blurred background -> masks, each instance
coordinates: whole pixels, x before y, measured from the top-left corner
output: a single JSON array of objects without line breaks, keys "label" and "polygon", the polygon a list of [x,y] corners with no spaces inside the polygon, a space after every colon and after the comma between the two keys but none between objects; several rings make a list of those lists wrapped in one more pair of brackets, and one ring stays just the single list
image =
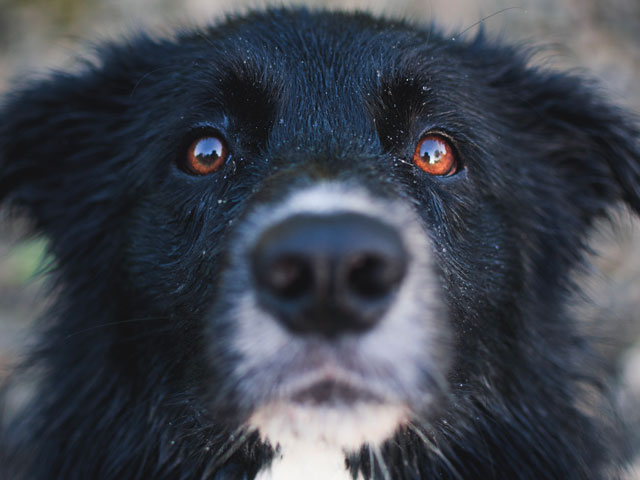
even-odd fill
[{"label": "blurred background", "polygon": [[[552,68],[573,69],[597,79],[604,93],[614,102],[640,114],[640,0],[377,0],[368,2],[347,0],[309,0],[305,2],[290,1],[286,4],[302,3],[315,7],[361,9],[422,22],[436,21],[450,35],[473,34],[481,22],[490,34],[509,41],[545,46],[535,60]],[[25,78],[41,77],[53,68],[71,68],[80,54],[90,55],[90,45],[98,41],[118,39],[142,29],[160,34],[182,26],[201,25],[219,20],[226,14],[263,6],[264,2],[205,0],[0,0],[0,96]],[[619,402],[630,425],[635,425],[636,445],[640,445],[640,225],[627,210],[616,213],[616,225],[603,224],[594,231],[593,242],[600,255],[593,258],[593,270],[579,279],[589,292],[590,300],[576,302],[580,317],[590,332],[603,338],[602,349],[610,364]],[[0,383],[31,339],[29,327],[42,311],[46,302],[37,272],[43,253],[44,239],[25,239],[26,224],[22,221],[7,222],[5,214],[0,209]],[[629,474],[629,479],[640,480],[640,460]]]}]

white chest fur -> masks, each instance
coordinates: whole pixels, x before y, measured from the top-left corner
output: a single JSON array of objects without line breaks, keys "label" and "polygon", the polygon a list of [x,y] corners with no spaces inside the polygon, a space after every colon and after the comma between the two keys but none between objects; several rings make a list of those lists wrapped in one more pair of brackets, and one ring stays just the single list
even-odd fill
[{"label": "white chest fur", "polygon": [[317,445],[313,447],[294,446],[283,449],[280,458],[275,458],[272,464],[258,473],[256,480],[353,480],[346,466],[344,453],[336,449],[328,449]]}]

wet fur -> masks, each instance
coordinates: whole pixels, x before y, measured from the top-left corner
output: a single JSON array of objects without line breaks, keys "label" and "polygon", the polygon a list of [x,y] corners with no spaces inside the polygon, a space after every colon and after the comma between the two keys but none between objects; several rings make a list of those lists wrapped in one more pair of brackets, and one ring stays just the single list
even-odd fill
[{"label": "wet fur", "polygon": [[[224,292],[234,291],[220,277],[230,263],[230,239],[250,212],[324,180],[349,183],[410,207],[428,232],[452,342],[443,354],[451,364],[437,402],[380,448],[352,452],[347,459],[349,470],[368,479],[387,471],[393,479],[542,479],[612,478],[621,464],[618,429],[605,404],[603,367],[564,305],[573,288],[568,275],[582,265],[587,231],[619,200],[640,211],[639,133],[626,114],[604,102],[582,78],[533,68],[521,50],[498,45],[480,35],[465,42],[440,36],[435,30],[358,15],[277,10],[234,19],[206,31],[182,33],[167,41],[140,36],[124,44],[103,46],[98,63],[15,88],[5,99],[0,116],[0,201],[31,217],[35,231],[47,237],[55,263],[51,276],[56,299],[32,362],[42,374],[38,394],[3,431],[1,466],[11,478],[46,479],[249,479],[271,461],[275,451],[257,435],[238,430],[250,407],[228,377],[236,360],[226,343],[232,333],[215,325]],[[232,161],[213,177],[197,178],[177,167],[195,131],[204,126],[222,131],[234,146]],[[433,179],[411,165],[411,156],[422,131],[440,130],[453,139],[465,170],[452,178]],[[211,344],[223,352],[218,363],[210,358]]]}]

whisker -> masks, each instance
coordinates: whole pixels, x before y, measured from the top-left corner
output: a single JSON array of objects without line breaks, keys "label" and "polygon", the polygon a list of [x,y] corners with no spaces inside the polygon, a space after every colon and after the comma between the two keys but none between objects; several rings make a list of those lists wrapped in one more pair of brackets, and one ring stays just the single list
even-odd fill
[{"label": "whisker", "polygon": [[495,16],[511,10],[519,10],[523,12],[527,12],[525,8],[517,6],[513,6],[511,7],[507,7],[493,13],[482,18],[457,34],[453,37],[459,37],[476,26]]},{"label": "whisker", "polygon": [[80,330],[74,332],[66,336],[65,339],[69,339],[79,335],[87,333],[104,328],[112,326],[119,325],[137,323],[141,323],[151,321],[165,320],[168,318],[165,316],[155,316],[151,317],[143,317],[125,320],[119,321],[109,322],[90,327]]},{"label": "whisker", "polygon": [[140,332],[134,335],[129,335],[123,338],[116,339],[117,344],[122,345],[129,343],[136,342],[136,343],[152,336],[157,336],[157,335],[175,331],[174,327],[166,325],[160,328],[156,328],[142,332]]},{"label": "whisker", "polygon": [[[384,480],[391,480],[390,473],[382,455],[380,449],[377,445],[375,446],[369,446],[370,452],[372,451],[374,455],[382,473]],[[373,473],[373,467],[372,470]]]},{"label": "whisker", "polygon": [[142,75],[135,84],[130,93],[129,96],[130,99],[132,99],[137,89],[143,81],[155,73],[165,70],[177,69],[176,65],[170,65],[168,66],[163,66],[149,71]]},{"label": "whisker", "polygon": [[393,160],[405,165],[412,166],[413,166],[413,163],[403,159],[404,158],[398,157],[394,157]]},{"label": "whisker", "polygon": [[[248,430],[243,425],[235,430],[229,435],[229,439],[221,446],[217,455],[212,459],[210,464],[209,473],[213,473],[213,471],[226,463],[244,444],[248,439],[250,435]],[[208,478],[207,472],[204,473],[202,478]]]},{"label": "whisker", "polygon": [[440,448],[422,432],[419,426],[414,423],[415,422],[409,421],[408,425],[411,431],[413,431],[428,448],[447,466],[454,477],[459,480],[463,480],[463,477],[446,457]]}]

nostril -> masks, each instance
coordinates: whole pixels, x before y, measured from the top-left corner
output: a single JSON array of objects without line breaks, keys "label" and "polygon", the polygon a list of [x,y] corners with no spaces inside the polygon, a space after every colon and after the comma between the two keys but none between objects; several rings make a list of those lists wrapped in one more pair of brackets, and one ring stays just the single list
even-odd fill
[{"label": "nostril", "polygon": [[355,295],[364,299],[369,299],[374,300],[386,296],[398,286],[404,275],[404,269],[401,263],[397,259],[386,257],[377,253],[370,253],[361,255],[352,260],[346,273],[347,281],[346,287]]},{"label": "nostril", "polygon": [[259,276],[265,288],[269,289],[273,294],[280,298],[288,300],[296,300],[310,293],[314,288],[314,277],[312,267],[306,259],[299,256],[291,255],[285,255],[275,259],[272,263],[263,270],[263,274]]},{"label": "nostril", "polygon": [[385,312],[393,303],[395,291],[399,289],[407,268],[408,256],[399,231],[375,218],[353,213],[322,215],[295,215],[274,224],[260,234],[251,252],[251,265],[255,286],[256,300],[291,331],[329,336],[366,331],[382,319]]}]

